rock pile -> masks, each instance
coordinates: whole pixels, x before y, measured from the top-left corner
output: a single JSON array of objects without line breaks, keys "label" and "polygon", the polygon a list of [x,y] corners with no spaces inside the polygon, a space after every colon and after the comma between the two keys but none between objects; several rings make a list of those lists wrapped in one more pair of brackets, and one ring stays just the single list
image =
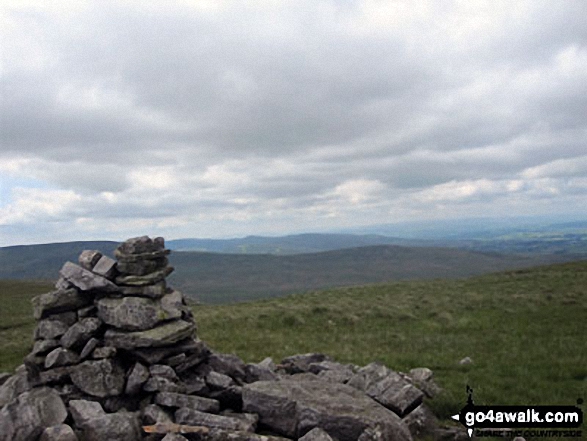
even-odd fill
[{"label": "rock pile", "polygon": [[438,390],[428,369],[420,368],[405,376],[375,362],[363,367],[340,364],[321,354],[308,354],[289,357],[276,366],[270,358],[256,364],[246,364],[235,355],[215,353],[196,337],[196,323],[182,294],[168,287],[165,279],[172,272],[162,238],[151,239],[146,236],[127,240],[115,250],[115,260],[96,251],[84,251],[79,257],[79,265],[68,261],[62,268],[55,290],[32,299],[36,323],[33,349],[13,376],[0,376],[0,441],[151,440],[179,441],[188,439],[199,440],[268,441],[295,439],[307,441],[408,440],[430,434],[436,427],[434,416],[422,403],[425,395],[431,396]]}]

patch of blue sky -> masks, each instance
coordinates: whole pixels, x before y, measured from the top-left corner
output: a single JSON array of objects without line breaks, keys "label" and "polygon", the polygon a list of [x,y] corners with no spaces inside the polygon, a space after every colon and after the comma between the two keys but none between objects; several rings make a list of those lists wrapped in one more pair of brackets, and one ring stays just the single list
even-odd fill
[{"label": "patch of blue sky", "polygon": [[22,178],[10,177],[0,174],[0,208],[10,204],[13,202],[14,190],[18,188],[50,189],[50,187],[45,181],[29,178]]}]

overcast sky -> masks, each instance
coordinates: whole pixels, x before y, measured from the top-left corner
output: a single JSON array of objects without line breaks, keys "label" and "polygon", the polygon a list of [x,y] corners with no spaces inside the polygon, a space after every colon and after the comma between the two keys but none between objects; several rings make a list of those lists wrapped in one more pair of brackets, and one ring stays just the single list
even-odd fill
[{"label": "overcast sky", "polygon": [[187,1],[24,1],[2,0],[0,7],[0,245],[93,239],[121,239],[144,234],[168,237],[235,237],[253,234],[279,234],[402,221],[467,217],[587,213],[587,3],[583,0],[391,1]]}]

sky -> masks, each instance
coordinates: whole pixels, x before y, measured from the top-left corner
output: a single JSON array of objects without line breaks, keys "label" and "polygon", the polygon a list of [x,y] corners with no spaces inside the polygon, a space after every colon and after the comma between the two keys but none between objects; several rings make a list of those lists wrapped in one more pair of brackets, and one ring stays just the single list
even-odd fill
[{"label": "sky", "polygon": [[312,232],[374,224],[469,217],[504,217],[554,214],[587,217],[587,4],[584,0],[392,1],[313,0],[277,1],[163,1],[3,0],[0,5],[0,246],[91,239],[122,240],[139,235],[216,238]]}]

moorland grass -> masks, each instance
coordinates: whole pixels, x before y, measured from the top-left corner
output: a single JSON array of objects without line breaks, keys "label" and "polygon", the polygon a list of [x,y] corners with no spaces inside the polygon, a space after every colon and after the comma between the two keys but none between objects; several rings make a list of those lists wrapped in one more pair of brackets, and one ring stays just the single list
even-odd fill
[{"label": "moorland grass", "polygon": [[[402,282],[326,290],[270,300],[219,306],[195,305],[193,309],[198,323],[198,335],[216,351],[236,354],[249,362],[256,362],[268,356],[278,361],[284,356],[308,352],[323,352],[342,362],[363,365],[376,360],[394,369],[404,371],[420,366],[430,367],[444,392],[429,403],[444,418],[460,410],[466,400],[465,385],[473,387],[476,404],[575,404],[577,399],[587,397],[587,262],[575,262],[458,280],[442,280],[419,282]],[[30,297],[50,289],[50,285],[31,282],[0,281],[0,371],[13,370],[30,350],[33,322]],[[473,359],[472,365],[462,366],[457,362],[467,356]]]}]

